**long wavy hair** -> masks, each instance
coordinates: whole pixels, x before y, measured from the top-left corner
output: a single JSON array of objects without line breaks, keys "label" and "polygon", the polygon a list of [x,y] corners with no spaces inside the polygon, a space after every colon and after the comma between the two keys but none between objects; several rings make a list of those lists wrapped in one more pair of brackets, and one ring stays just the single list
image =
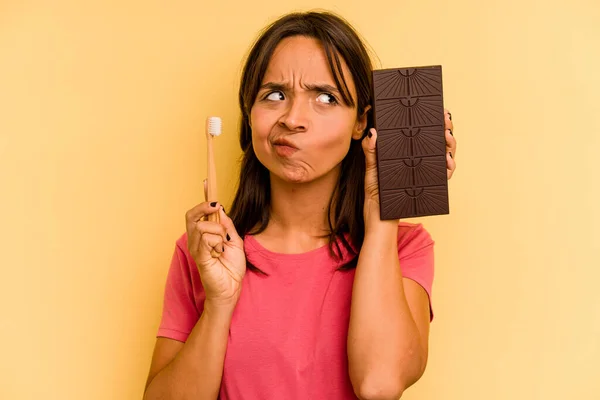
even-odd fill
[{"label": "long wavy hair", "polygon": [[[260,163],[253,150],[250,122],[250,113],[272,55],[280,41],[288,37],[299,36],[314,38],[322,44],[336,85],[345,104],[357,109],[357,117],[362,115],[371,102],[372,64],[365,45],[353,27],[341,17],[329,12],[310,12],[287,14],[265,28],[251,48],[243,69],[239,91],[239,105],[241,113],[239,142],[243,153],[237,190],[229,213],[239,234],[243,237],[247,234],[258,234],[268,227],[270,215],[270,172]],[[364,195],[365,159],[361,144],[361,140],[352,139],[349,150],[342,162],[338,182],[327,207],[327,215],[334,211],[333,218],[329,218],[329,246],[331,254],[338,260],[342,260],[343,254],[340,246],[344,247],[351,256],[348,261],[342,263],[339,270],[347,270],[355,267],[364,238],[364,219],[363,215]],[[341,67],[341,58],[347,64],[356,88],[357,98],[354,102]],[[373,125],[372,111],[367,112],[367,125],[362,138]],[[262,273],[260,269],[248,262],[248,269]]]}]

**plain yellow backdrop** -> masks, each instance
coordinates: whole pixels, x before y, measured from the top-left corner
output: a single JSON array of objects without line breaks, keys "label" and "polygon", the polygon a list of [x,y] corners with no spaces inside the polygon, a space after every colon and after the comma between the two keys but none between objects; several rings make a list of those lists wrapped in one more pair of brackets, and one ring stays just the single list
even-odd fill
[{"label": "plain yellow backdrop", "polygon": [[379,57],[378,67],[443,64],[445,105],[454,113],[458,168],[450,183],[451,215],[420,219],[436,240],[436,273],[430,361],[425,376],[403,396],[410,400],[599,399],[600,387],[600,96],[600,4],[597,0],[545,1],[522,0],[482,1],[243,1],[28,1],[2,0],[0,6],[0,399],[45,399],[140,399],[160,317],[163,287],[175,240],[184,230],[184,212],[203,199],[201,182],[206,173],[203,121],[210,114],[224,117],[224,133],[216,142],[222,202],[231,202],[238,164],[237,89],[242,60],[259,29],[282,13],[319,7],[339,12],[356,26]]}]

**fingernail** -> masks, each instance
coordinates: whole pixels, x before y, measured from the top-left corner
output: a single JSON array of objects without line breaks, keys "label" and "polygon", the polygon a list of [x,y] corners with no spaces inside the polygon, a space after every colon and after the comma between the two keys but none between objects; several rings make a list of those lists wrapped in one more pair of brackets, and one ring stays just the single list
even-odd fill
[{"label": "fingernail", "polygon": [[449,120],[452,120],[452,116],[450,112],[448,112],[449,118]]},{"label": "fingernail", "polygon": [[222,209],[225,214],[226,212],[223,206],[221,206],[221,210]]},{"label": "fingernail", "polygon": [[229,234],[226,234],[227,241],[231,241],[229,240],[231,239]]},{"label": "fingernail", "polygon": [[449,152],[450,157],[453,158],[452,154],[453,153]]},{"label": "fingernail", "polygon": [[210,205],[211,207],[215,207],[217,203],[218,202],[211,202]]},{"label": "fingernail", "polygon": [[373,136],[371,131],[370,130],[367,136],[370,138]]},{"label": "fingernail", "polygon": [[453,133],[451,129],[449,131],[450,135],[454,136],[453,135]]}]

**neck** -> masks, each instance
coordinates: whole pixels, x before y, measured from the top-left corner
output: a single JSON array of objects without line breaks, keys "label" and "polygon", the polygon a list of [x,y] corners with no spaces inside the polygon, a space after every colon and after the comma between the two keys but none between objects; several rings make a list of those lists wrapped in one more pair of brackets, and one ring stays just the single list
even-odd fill
[{"label": "neck", "polygon": [[328,220],[333,214],[333,209],[328,219],[327,209],[333,192],[338,182],[339,168],[316,180],[307,183],[297,184],[283,181],[271,174],[271,216],[268,228],[270,235],[281,237],[297,236],[311,237],[322,236],[330,232]]}]

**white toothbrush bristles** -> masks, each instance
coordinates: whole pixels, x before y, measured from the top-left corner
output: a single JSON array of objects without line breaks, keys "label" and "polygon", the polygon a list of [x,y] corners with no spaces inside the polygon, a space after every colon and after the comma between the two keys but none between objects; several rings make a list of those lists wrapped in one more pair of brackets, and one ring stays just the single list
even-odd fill
[{"label": "white toothbrush bristles", "polygon": [[[220,135],[222,132],[222,122],[220,117],[209,117],[206,121],[207,158],[207,168],[206,193],[207,201],[213,202],[214,201],[218,201],[217,186],[217,181],[216,162],[213,143],[215,137]],[[219,222],[220,218],[218,213],[213,213],[208,216],[208,221]]]},{"label": "white toothbrush bristles", "polygon": [[222,122],[221,118],[217,117],[211,117],[209,118],[208,127],[208,133],[214,137],[219,136],[222,132]]}]

